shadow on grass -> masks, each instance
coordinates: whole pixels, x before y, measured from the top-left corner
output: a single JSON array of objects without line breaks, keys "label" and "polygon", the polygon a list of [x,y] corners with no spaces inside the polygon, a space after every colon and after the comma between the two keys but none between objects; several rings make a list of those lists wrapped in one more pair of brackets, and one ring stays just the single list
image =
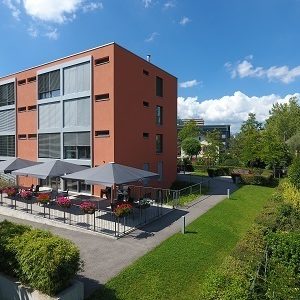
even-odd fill
[{"label": "shadow on grass", "polygon": [[97,290],[87,296],[85,294],[85,299],[88,300],[122,300],[116,296],[115,291],[109,288],[104,285],[100,285]]},{"label": "shadow on grass", "polygon": [[198,234],[198,232],[196,231],[185,231],[185,234]]}]

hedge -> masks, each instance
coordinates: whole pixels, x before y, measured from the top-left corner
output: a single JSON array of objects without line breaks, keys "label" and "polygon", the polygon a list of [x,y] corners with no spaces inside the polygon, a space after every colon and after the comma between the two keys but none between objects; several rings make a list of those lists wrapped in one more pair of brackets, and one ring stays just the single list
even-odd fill
[{"label": "hedge", "polygon": [[31,287],[49,295],[54,295],[68,286],[78,271],[82,270],[82,262],[80,259],[79,249],[71,241],[55,236],[48,231],[32,229],[26,226],[18,225],[5,221],[0,224],[0,248],[3,256],[0,261],[0,267],[2,271],[9,275],[15,276],[23,283]]},{"label": "hedge", "polygon": [[271,175],[267,176],[258,175],[252,174],[242,174],[238,177],[240,177],[241,181],[242,184],[251,185],[255,185],[271,187],[275,187],[278,185],[279,181],[277,178],[273,178]]}]

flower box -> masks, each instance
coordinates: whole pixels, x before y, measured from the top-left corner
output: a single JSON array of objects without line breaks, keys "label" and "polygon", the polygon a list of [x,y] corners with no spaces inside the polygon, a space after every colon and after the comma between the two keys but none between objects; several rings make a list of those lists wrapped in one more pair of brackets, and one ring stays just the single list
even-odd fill
[{"label": "flower box", "polygon": [[18,189],[14,187],[8,187],[4,189],[4,191],[10,199],[11,198],[12,198],[16,196],[18,192]]},{"label": "flower box", "polygon": [[21,190],[20,194],[21,198],[25,199],[26,200],[30,200],[32,198],[33,194],[31,191]]},{"label": "flower box", "polygon": [[37,197],[37,201],[42,204],[46,204],[49,203],[51,196],[49,193],[39,193]]},{"label": "flower box", "polygon": [[70,208],[71,206],[71,199],[70,201],[69,197],[64,197],[62,196],[57,198],[57,202],[58,206],[62,207],[63,208]]},{"label": "flower box", "polygon": [[123,203],[117,204],[115,208],[114,209],[114,213],[116,217],[121,218],[119,217],[124,217],[128,215],[133,212],[133,207],[131,203],[125,202]]},{"label": "flower box", "polygon": [[80,204],[80,209],[86,214],[94,214],[94,213],[96,209],[96,205],[93,203],[89,201],[85,201]]}]

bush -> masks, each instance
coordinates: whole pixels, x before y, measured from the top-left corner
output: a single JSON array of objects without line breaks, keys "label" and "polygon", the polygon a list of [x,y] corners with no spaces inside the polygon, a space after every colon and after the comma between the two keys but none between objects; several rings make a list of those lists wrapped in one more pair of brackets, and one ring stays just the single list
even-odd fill
[{"label": "bush", "polygon": [[5,221],[0,223],[0,270],[8,275],[16,277],[23,283],[28,285],[32,288],[37,289],[47,294],[52,295],[67,287],[78,271],[81,270],[82,263],[79,256],[79,250],[72,242],[62,238],[53,235],[49,232],[40,230],[34,230],[29,227],[15,224]]},{"label": "bush", "polygon": [[231,168],[227,167],[218,167],[214,168],[209,168],[208,167],[207,172],[210,177],[223,176],[229,176],[231,172]]},{"label": "bush", "polygon": [[289,167],[288,172],[288,177],[290,181],[296,188],[300,190],[300,158],[295,158],[291,166]]},{"label": "bush", "polygon": [[21,236],[14,239],[11,247],[16,253],[16,258],[20,267],[20,277],[21,281],[27,283],[33,288],[50,295],[54,295],[69,285],[71,280],[81,268],[81,265],[78,248],[71,242],[65,239],[53,235],[49,232],[40,230],[31,230],[26,232]]},{"label": "bush", "polygon": [[284,202],[291,205],[296,209],[299,211],[300,209],[300,192],[293,184],[288,181],[281,182],[280,189],[283,199]]},{"label": "bush", "polygon": [[22,225],[19,225],[6,221],[0,222],[0,270],[13,277],[18,275],[19,271],[18,263],[14,252],[9,249],[10,241],[15,237],[19,237],[24,233],[30,230],[30,227]]},{"label": "bush", "polygon": [[271,175],[267,176],[258,175],[252,174],[244,174],[240,175],[241,182],[242,184],[251,185],[257,185],[261,186],[274,187],[278,185],[279,181],[278,179],[272,177]]}]

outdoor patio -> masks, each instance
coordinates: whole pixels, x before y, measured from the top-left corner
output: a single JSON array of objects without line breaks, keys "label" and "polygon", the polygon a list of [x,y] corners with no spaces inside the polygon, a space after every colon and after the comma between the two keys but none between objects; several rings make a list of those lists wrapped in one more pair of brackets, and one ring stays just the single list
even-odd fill
[{"label": "outdoor patio", "polygon": [[[46,204],[40,204],[36,198],[36,197],[26,200],[22,198],[18,195],[13,197],[9,197],[3,192],[0,205],[15,210],[34,215],[41,218],[45,218],[89,230],[118,238],[168,213],[173,210],[172,202],[164,203],[161,201],[147,199],[148,203],[147,207],[139,206],[137,202],[133,203],[132,212],[124,217],[117,217],[111,207],[110,200],[83,195],[70,195],[69,198],[72,204],[70,208],[63,208],[58,205],[55,199],[51,200]],[[94,202],[97,208],[93,214],[85,214],[80,208],[80,204],[85,201]]]}]

